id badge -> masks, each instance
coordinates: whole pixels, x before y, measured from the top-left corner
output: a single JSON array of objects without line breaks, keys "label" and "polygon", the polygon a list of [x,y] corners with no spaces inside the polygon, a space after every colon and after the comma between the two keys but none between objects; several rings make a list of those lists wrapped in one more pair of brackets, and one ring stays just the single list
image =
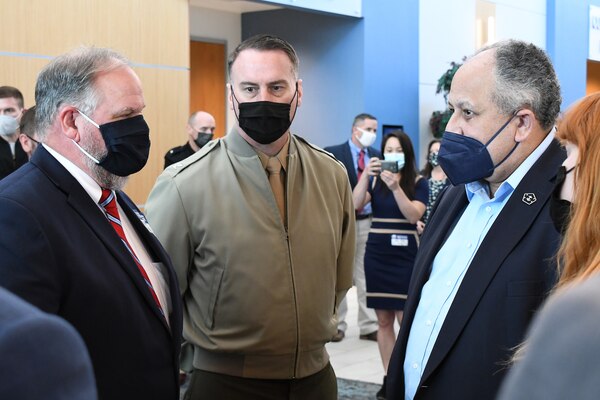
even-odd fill
[{"label": "id badge", "polygon": [[408,246],[408,237],[405,235],[392,234],[391,237],[391,245],[394,246]]}]

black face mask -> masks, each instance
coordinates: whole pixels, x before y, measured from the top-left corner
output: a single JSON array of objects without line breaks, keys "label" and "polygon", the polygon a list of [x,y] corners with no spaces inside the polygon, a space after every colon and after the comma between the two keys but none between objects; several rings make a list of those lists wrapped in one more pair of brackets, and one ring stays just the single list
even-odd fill
[{"label": "black face mask", "polygon": [[213,134],[208,133],[198,132],[197,138],[195,139],[194,140],[195,144],[200,148],[201,148],[213,138]]},{"label": "black face mask", "polygon": [[141,170],[145,165],[148,159],[150,146],[149,128],[142,115],[140,115],[99,125],[86,115],[80,111],[78,112],[100,130],[108,152],[106,156],[100,160],[97,160],[90,155],[76,143],[79,148],[89,157],[100,166],[115,175],[125,177]]},{"label": "black face mask", "polygon": [[561,166],[558,171],[555,184],[555,188],[551,196],[549,212],[555,228],[563,236],[569,223],[570,214],[572,205],[570,201],[560,198],[560,193],[567,174],[572,171],[574,167],[567,171],[565,167]]},{"label": "black face mask", "polygon": [[[289,116],[291,105],[298,93],[296,87],[296,91],[290,103],[280,103],[264,101],[239,103],[232,89],[233,98],[238,102],[239,108],[239,116],[236,114],[240,128],[252,139],[261,144],[268,144],[272,143],[281,137],[289,128],[292,121]],[[294,115],[294,117],[297,109],[297,103]]]}]

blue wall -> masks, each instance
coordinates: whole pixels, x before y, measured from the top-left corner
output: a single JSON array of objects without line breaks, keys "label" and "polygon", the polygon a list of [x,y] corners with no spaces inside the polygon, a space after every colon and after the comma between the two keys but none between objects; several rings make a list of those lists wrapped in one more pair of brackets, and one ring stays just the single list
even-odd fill
[{"label": "blue wall", "polygon": [[364,104],[363,77],[364,73],[363,58],[363,19],[318,14],[295,10],[275,10],[263,12],[246,13],[242,15],[242,40],[261,32],[275,34],[289,41],[295,48],[300,60],[299,76],[303,81],[304,95],[302,104],[292,125],[293,132],[322,147],[343,142],[349,139],[353,117],[363,111]]},{"label": "blue wall", "polygon": [[365,45],[364,63],[365,67],[364,85],[365,99],[365,109],[377,117],[380,125],[384,124],[403,125],[415,148],[415,154],[419,155],[419,59],[418,55],[419,37],[418,16],[419,8],[418,1],[414,0],[403,1],[393,0],[364,0],[363,6]]},{"label": "blue wall", "polygon": [[[363,19],[336,16],[289,9],[242,14],[242,39],[261,33],[273,33],[291,42],[300,56],[300,76],[303,80],[304,94],[303,104],[291,130],[321,147],[348,141],[354,116],[365,111],[378,118],[380,124],[402,125],[411,137],[418,155],[418,1],[377,0],[373,1],[363,1]],[[380,145],[380,135],[375,146]]]},{"label": "blue wall", "polygon": [[590,5],[600,6],[600,0],[547,0],[547,50],[554,64],[561,86],[563,99],[562,110],[566,109],[577,100],[586,95],[586,78],[588,51],[589,9]]}]

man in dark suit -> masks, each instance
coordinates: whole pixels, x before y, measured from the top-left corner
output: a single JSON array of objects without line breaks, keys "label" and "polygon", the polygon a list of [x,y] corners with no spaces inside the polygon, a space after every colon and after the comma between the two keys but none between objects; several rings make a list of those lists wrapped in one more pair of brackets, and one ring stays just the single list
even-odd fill
[{"label": "man in dark suit", "polygon": [[[348,141],[338,145],[324,148],[331,153],[345,165],[352,189],[356,186],[358,178],[372,157],[381,158],[381,153],[371,145],[375,142],[378,123],[376,117],[363,112],[355,117],[352,126],[351,136]],[[378,328],[376,315],[373,309],[366,308],[366,283],[364,269],[364,260],[365,248],[371,223],[371,205],[368,204],[356,213],[356,250],[354,262],[353,282],[357,289],[358,313],[358,324],[361,339],[376,341]],[[337,310],[338,324],[337,332],[332,339],[335,343],[343,340],[347,326],[345,319],[347,314],[347,301],[345,297]]]},{"label": "man in dark suit", "polygon": [[121,55],[110,50],[98,48],[82,48],[53,59],[40,73],[36,86],[36,126],[41,145],[27,164],[0,183],[0,275],[0,284],[44,311],[59,315],[73,325],[83,339],[90,353],[100,399],[178,399],[178,358],[181,341],[182,315],[178,284],[167,254],[149,228],[143,215],[121,189],[130,174],[137,172],[146,164],[149,151],[149,129],[141,113],[145,105],[140,80]]},{"label": "man in dark suit", "polygon": [[58,317],[44,313],[4,289],[0,288],[0,360],[0,398],[5,399],[34,400],[40,399],[55,400],[69,400],[84,399],[93,400],[97,398],[92,365],[87,351],[82,339],[70,325]]},{"label": "man in dark suit", "polygon": [[555,267],[553,259],[559,240],[549,215],[548,207],[556,172],[566,155],[554,137],[554,126],[561,102],[559,84],[549,58],[542,50],[531,44],[518,41],[503,41],[482,49],[468,59],[455,75],[449,96],[449,107],[454,111],[443,138],[438,159],[453,185],[442,194],[422,238],[410,286],[403,320],[388,372],[388,399],[493,399],[506,371],[512,349],[522,341],[530,319],[555,282]]}]

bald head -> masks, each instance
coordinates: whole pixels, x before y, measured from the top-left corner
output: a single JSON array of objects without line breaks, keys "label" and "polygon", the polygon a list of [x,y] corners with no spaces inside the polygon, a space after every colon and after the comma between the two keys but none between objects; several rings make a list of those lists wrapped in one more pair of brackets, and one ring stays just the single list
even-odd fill
[{"label": "bald head", "polygon": [[205,140],[198,140],[199,135],[204,136],[208,139],[209,134],[211,139],[216,127],[215,118],[207,112],[203,111],[197,111],[189,116],[187,127],[188,142],[194,151],[198,151],[200,147],[197,143],[205,143]]},{"label": "bald head", "polygon": [[197,111],[190,115],[188,120],[188,124],[193,127],[200,131],[200,128],[208,128],[203,133],[214,133],[215,125],[215,120],[213,116],[207,112],[203,111]]}]

